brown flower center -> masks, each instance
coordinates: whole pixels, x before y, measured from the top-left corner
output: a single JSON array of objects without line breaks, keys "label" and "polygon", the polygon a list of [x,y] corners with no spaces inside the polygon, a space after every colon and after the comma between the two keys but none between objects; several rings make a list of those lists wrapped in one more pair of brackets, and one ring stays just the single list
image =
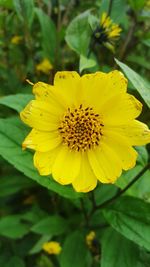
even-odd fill
[{"label": "brown flower center", "polygon": [[68,146],[71,150],[80,151],[85,151],[88,149],[90,149],[99,144],[102,134],[102,127],[104,126],[101,119],[99,114],[94,113],[93,108],[88,107],[84,108],[81,104],[78,108],[72,109],[68,108],[67,112],[65,113],[63,118],[58,129],[62,137],[63,141],[63,143],[67,144]]}]

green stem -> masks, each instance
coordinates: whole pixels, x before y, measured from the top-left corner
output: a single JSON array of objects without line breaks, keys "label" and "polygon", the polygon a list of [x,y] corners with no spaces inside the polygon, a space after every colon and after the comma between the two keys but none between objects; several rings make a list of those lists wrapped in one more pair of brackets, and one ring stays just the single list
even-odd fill
[{"label": "green stem", "polygon": [[113,4],[113,0],[110,0],[109,2],[108,13],[107,11],[109,17],[111,14],[112,6]]},{"label": "green stem", "polygon": [[80,199],[81,205],[81,209],[85,219],[86,225],[88,228],[89,226],[89,217],[85,208],[84,202],[83,198]]}]

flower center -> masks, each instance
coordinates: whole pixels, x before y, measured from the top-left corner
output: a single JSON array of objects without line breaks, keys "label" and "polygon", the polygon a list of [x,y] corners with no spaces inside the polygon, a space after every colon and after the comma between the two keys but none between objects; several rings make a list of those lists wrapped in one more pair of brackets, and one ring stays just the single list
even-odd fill
[{"label": "flower center", "polygon": [[104,126],[100,118],[99,114],[94,113],[93,108],[88,107],[84,109],[82,105],[80,105],[79,108],[72,109],[68,108],[67,112],[65,113],[63,118],[58,129],[62,137],[63,141],[63,143],[67,144],[70,149],[72,150],[79,151],[85,151],[88,149],[90,149],[99,144],[102,134],[102,127]]}]

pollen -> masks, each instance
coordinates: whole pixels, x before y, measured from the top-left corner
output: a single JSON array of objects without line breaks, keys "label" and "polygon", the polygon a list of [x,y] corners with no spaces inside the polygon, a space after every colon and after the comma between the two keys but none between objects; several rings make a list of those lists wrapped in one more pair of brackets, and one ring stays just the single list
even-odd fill
[{"label": "pollen", "polygon": [[71,150],[78,151],[85,151],[99,145],[101,137],[102,137],[102,129],[104,125],[103,124],[99,114],[95,113],[92,107],[83,107],[82,104],[77,108],[72,109],[68,108],[67,112],[64,115],[60,123],[60,127],[58,129],[62,138],[64,144],[66,144]]}]

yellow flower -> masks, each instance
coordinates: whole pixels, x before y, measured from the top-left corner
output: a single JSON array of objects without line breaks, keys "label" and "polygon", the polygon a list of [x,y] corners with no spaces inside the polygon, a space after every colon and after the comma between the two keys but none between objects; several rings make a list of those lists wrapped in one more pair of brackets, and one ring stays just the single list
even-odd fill
[{"label": "yellow flower", "polygon": [[149,11],[150,9],[150,0],[148,0],[145,2],[144,9]]},{"label": "yellow flower", "polygon": [[97,180],[103,183],[114,183],[121,174],[122,170],[127,170],[135,166],[137,157],[137,153],[133,146],[138,145],[144,145],[150,142],[150,131],[146,125],[136,120],[142,109],[142,104],[133,96],[127,93],[127,81],[123,74],[117,70],[108,73],[98,72],[91,74],[86,74],[81,77],[75,72],[69,72],[65,71],[56,73],[53,86],[42,82],[36,83],[33,87],[33,92],[36,98],[30,102],[21,113],[21,119],[33,129],[25,139],[23,143],[23,148],[35,149],[34,160],[34,164],[41,175],[47,175],[52,174],[54,180],[63,185],[72,184],[75,190],[79,192],[87,192],[93,190],[97,184]]},{"label": "yellow flower", "polygon": [[57,255],[60,254],[60,253],[62,249],[59,243],[54,241],[49,241],[51,242],[47,242],[43,244],[43,250],[49,254],[53,254]]},{"label": "yellow flower", "polygon": [[94,32],[94,37],[96,42],[100,44],[102,44],[111,50],[114,51],[114,41],[120,36],[120,32],[123,30],[118,26],[120,25],[113,23],[113,22],[107,14],[107,13],[104,12],[100,20],[100,24],[96,29]]},{"label": "yellow flower", "polygon": [[11,43],[16,45],[20,44],[23,38],[21,37],[23,36],[16,36],[18,35],[14,36],[11,38]]},{"label": "yellow flower", "polygon": [[45,58],[44,60],[43,58],[43,61],[36,65],[36,70],[40,72],[43,72],[45,74],[49,74],[50,70],[54,68],[53,67],[49,60]]},{"label": "yellow flower", "polygon": [[86,237],[86,242],[89,248],[91,248],[93,243],[93,241],[96,237],[96,235],[94,231],[93,231],[89,232],[89,233]]}]

